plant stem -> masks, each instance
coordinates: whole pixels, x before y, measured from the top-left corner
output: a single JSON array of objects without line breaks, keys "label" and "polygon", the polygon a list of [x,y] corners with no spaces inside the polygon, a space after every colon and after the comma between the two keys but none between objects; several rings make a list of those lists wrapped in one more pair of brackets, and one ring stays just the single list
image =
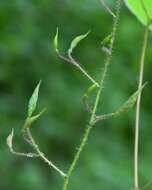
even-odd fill
[{"label": "plant stem", "polygon": [[[138,159],[139,141],[139,133],[140,117],[141,101],[141,96],[142,92],[140,92],[137,99],[136,110],[135,128],[135,135],[134,152],[134,188],[138,190],[139,188],[139,177],[138,170],[139,166]],[[143,84],[144,68],[145,56],[146,50],[148,39],[148,26],[146,26],[145,29],[144,36],[144,40],[141,54],[140,65],[140,71],[139,76],[138,89],[142,89],[141,88]]]},{"label": "plant stem", "polygon": [[99,87],[99,85],[87,72],[87,71],[82,68],[79,63],[75,61],[75,59],[70,55],[72,54],[68,54],[69,58],[70,58],[71,62],[72,63],[86,76],[90,81],[98,87]]},{"label": "plant stem", "polygon": [[116,31],[119,18],[120,9],[121,5],[121,0],[117,0],[116,13],[116,17],[114,19],[112,35],[112,41],[110,45],[110,49],[111,55],[107,54],[107,57],[105,61],[105,65],[104,70],[102,74],[101,79],[100,86],[97,93],[95,102],[92,114],[91,113],[91,117],[86,129],[84,135],[77,152],[76,153],[72,162],[68,170],[67,175],[64,182],[63,186],[63,190],[67,190],[69,182],[69,180],[76,165],[79,159],[81,153],[85,146],[92,128],[93,127],[95,123],[94,124],[95,117],[99,102],[101,93],[102,92],[104,80],[106,76],[107,70],[111,60],[112,55],[112,51],[114,43]]},{"label": "plant stem", "polygon": [[113,12],[106,4],[104,0],[100,0],[101,3],[105,9],[106,11],[107,9],[107,12],[115,18],[116,16]]},{"label": "plant stem", "polygon": [[67,175],[64,173],[58,168],[50,161],[47,159],[43,152],[41,152],[33,137],[32,136],[32,135],[29,128],[27,130],[27,134],[29,139],[31,143],[30,143],[38,154],[41,159],[51,167],[55,169],[61,176],[65,177]]},{"label": "plant stem", "polygon": [[68,54],[68,58],[59,53],[59,51],[57,51],[57,55],[60,56],[58,57],[65,61],[72,64],[84,74],[84,76],[86,76],[89,80],[90,81],[98,87],[99,87],[98,81],[97,83],[90,75],[89,75],[85,69],[81,67],[79,63],[74,59],[70,53]]}]

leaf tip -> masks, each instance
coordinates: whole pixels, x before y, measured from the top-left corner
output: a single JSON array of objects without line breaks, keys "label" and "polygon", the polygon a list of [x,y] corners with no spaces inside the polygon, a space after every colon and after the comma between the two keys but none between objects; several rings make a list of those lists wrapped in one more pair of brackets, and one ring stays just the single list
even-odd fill
[{"label": "leaf tip", "polygon": [[12,146],[14,133],[14,129],[12,127],[12,130],[8,137],[7,136],[6,142],[10,150],[12,150]]},{"label": "leaf tip", "polygon": [[58,52],[59,52],[58,47],[58,39],[59,31],[58,27],[57,27],[55,36],[53,42],[55,51]]},{"label": "leaf tip", "polygon": [[78,36],[73,39],[70,45],[70,49],[69,47],[68,52],[69,55],[72,54],[73,51],[76,47],[82,40],[86,38],[91,31],[90,29],[87,33],[83,34]]},{"label": "leaf tip", "polygon": [[28,108],[28,117],[31,117],[36,108],[38,99],[40,86],[42,82],[42,80],[40,80],[35,89],[29,101]]}]

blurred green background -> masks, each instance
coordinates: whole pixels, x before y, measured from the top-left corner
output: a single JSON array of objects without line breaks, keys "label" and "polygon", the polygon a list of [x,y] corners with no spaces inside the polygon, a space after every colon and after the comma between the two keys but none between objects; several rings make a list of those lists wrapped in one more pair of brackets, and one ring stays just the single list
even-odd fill
[{"label": "blurred green background", "polygon": [[[35,124],[32,128],[32,132],[42,151],[60,168],[66,172],[71,162],[82,137],[87,123],[89,119],[89,113],[86,112],[82,101],[82,97],[86,89],[89,87],[90,83],[79,71],[72,66],[58,59],[52,47],[52,43],[55,33],[57,25],[60,31],[60,49],[64,52],[66,52],[72,39],[76,36],[84,33],[91,29],[91,33],[77,48],[74,53],[75,57],[97,81],[99,80],[101,71],[104,64],[105,54],[101,51],[100,42],[103,38],[111,32],[112,24],[112,18],[102,7],[99,0],[42,0],[15,0],[11,1],[7,0],[1,0],[0,3],[0,190],[58,190],[62,188],[63,179],[58,174],[39,159],[28,159],[15,156],[9,153],[6,143],[6,138],[13,127],[15,131],[14,144],[15,149],[25,152],[31,151],[30,147],[23,141],[20,131],[27,113],[27,108],[28,100],[39,80],[43,80],[40,92],[38,111],[47,106],[47,111]],[[120,189],[127,190],[132,188],[133,184],[133,149],[135,108],[128,113],[114,119],[97,124],[94,128],[84,151],[71,179],[69,189],[74,190],[82,189],[87,190],[99,189],[110,190],[116,190]],[[114,50],[113,60],[108,72],[98,112],[103,113],[111,112],[121,105],[137,88],[138,75],[140,54],[143,37],[143,27],[129,11],[123,5],[117,35],[116,44]],[[151,151],[152,141],[152,116],[151,118],[152,106],[151,96],[152,90],[151,84],[152,56],[152,40],[150,36],[146,59],[145,76],[145,81],[149,82],[144,91],[142,105],[141,131],[140,148],[140,177],[142,185],[152,178],[151,165],[152,155]],[[113,8],[115,1],[109,0],[108,3]],[[90,101],[94,102],[94,96]]]}]

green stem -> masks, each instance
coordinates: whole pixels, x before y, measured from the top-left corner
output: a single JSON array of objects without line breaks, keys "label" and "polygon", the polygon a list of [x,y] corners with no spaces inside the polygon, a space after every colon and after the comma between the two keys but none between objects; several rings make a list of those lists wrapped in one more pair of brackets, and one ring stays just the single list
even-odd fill
[{"label": "green stem", "polygon": [[79,159],[81,153],[85,146],[92,128],[94,125],[95,117],[96,113],[99,103],[100,97],[103,87],[104,79],[105,79],[109,64],[110,64],[111,59],[112,55],[112,51],[114,43],[116,31],[119,18],[120,9],[121,5],[121,0],[117,0],[116,15],[116,17],[114,19],[113,29],[112,33],[112,37],[113,39],[110,46],[110,50],[111,54],[109,55],[107,55],[107,57],[105,61],[105,65],[104,70],[101,77],[100,86],[98,90],[94,106],[93,111],[91,115],[91,117],[86,129],[84,135],[77,152],[76,153],[72,162],[67,173],[67,175],[64,182],[63,186],[63,190],[67,190],[69,182],[69,180],[76,165]]},{"label": "green stem", "polygon": [[88,74],[86,70],[81,67],[79,63],[75,61],[75,60],[70,53],[68,55],[71,62],[73,64],[87,77],[90,81],[98,87],[99,87],[98,81],[97,83],[89,74]]},{"label": "green stem", "polygon": [[63,172],[57,167],[49,160],[47,159],[43,152],[41,152],[32,135],[29,128],[27,130],[27,134],[30,141],[30,143],[33,147],[37,153],[40,158],[47,164],[59,173],[62,177],[66,177],[66,174]]},{"label": "green stem", "polygon": [[[139,177],[138,170],[139,166],[138,159],[139,141],[139,133],[140,117],[141,101],[141,93],[143,92],[140,92],[137,99],[136,111],[135,128],[135,135],[134,152],[134,188],[138,190],[139,188]],[[144,68],[145,56],[146,50],[148,39],[148,26],[146,26],[145,29],[144,36],[144,40],[142,50],[140,62],[140,69],[139,78],[138,89],[142,89],[141,88],[143,84]]]},{"label": "green stem", "polygon": [[95,85],[98,87],[99,87],[98,81],[97,83],[90,75],[89,75],[85,69],[81,67],[79,63],[74,59],[70,53],[68,53],[68,57],[70,58],[68,58],[60,54],[59,51],[56,51],[58,56],[60,57],[58,58],[61,58],[63,60],[76,66],[78,70],[79,69],[84,75],[85,76],[90,80],[88,81],[90,81]]}]

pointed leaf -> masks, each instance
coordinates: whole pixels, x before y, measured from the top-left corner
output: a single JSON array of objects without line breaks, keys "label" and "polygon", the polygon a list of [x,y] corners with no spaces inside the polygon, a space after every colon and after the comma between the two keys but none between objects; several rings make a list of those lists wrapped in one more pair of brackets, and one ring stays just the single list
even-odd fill
[{"label": "pointed leaf", "polygon": [[40,84],[41,84],[41,80],[36,87],[29,101],[28,108],[28,117],[31,117],[36,108],[38,99]]},{"label": "pointed leaf", "polygon": [[97,122],[102,120],[106,120],[119,115],[123,113],[128,112],[135,104],[137,100],[138,96],[141,92],[147,83],[146,83],[140,88],[142,89],[137,90],[122,106],[116,111],[112,113],[102,115],[98,116],[96,116],[95,122]]},{"label": "pointed leaf", "polygon": [[99,87],[95,84],[94,84],[89,87],[84,95],[87,96],[88,96],[97,88]]},{"label": "pointed leaf", "polygon": [[112,42],[112,34],[110,34],[104,38],[101,42],[101,45],[105,47],[109,47]]},{"label": "pointed leaf", "polygon": [[81,35],[80,35],[73,39],[72,41],[69,49],[68,52],[70,55],[73,51],[73,50],[80,42],[81,41],[85,38],[87,37],[87,36],[90,32],[90,31],[85,34]]},{"label": "pointed leaf", "polygon": [[117,111],[112,114],[117,115],[118,115],[125,112],[129,111],[135,104],[137,100],[138,96],[141,92],[145,86],[147,84],[145,83],[142,87],[142,88],[138,90],[124,103]]},{"label": "pointed leaf", "polygon": [[13,150],[12,146],[14,133],[14,129],[12,129],[12,131],[9,136],[8,136],[6,141],[8,146],[11,151]]},{"label": "pointed leaf", "polygon": [[54,38],[54,42],[53,40],[54,46],[54,48],[56,52],[59,52],[58,47],[58,28],[57,28],[55,37]]}]

